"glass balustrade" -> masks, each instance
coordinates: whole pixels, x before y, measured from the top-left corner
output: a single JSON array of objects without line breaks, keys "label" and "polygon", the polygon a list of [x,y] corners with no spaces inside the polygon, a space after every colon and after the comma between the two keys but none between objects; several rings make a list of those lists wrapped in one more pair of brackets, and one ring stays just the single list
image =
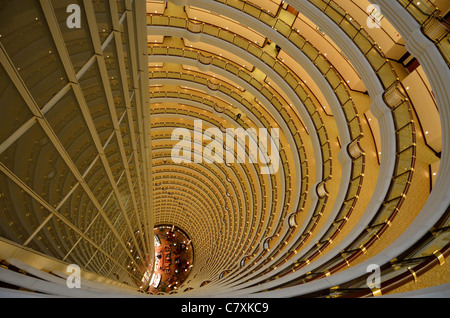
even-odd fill
[{"label": "glass balustrade", "polygon": [[[366,33],[358,27],[352,19],[336,5],[331,5],[327,4],[321,9],[326,13],[330,15],[334,21],[345,28],[346,32],[355,42],[368,59],[381,81],[384,87],[388,89],[392,87],[398,86],[398,80],[388,60],[383,57],[381,52]],[[318,68],[324,75],[330,84],[335,90],[339,99],[343,105],[345,115],[349,123],[352,139],[358,138],[361,134],[356,132],[360,129],[359,120],[353,104],[346,96],[345,91],[345,86],[338,74],[331,66],[327,68],[325,62],[325,58],[318,53],[314,56],[314,48],[296,32],[282,27],[281,22],[277,22],[277,29],[293,43],[304,51],[307,56],[314,59]],[[265,52],[260,53],[258,47],[254,46],[249,46],[245,47],[244,42],[239,38],[239,46],[244,48],[252,54],[262,59],[267,64],[272,66],[286,81],[292,87],[296,85],[295,90],[304,101],[306,96],[299,93],[300,84],[291,73],[283,71],[279,66],[279,61],[275,61]],[[258,13],[251,4],[246,3],[245,6],[238,5],[239,1],[233,1],[235,7],[247,12],[252,11],[252,16],[257,17],[264,22],[269,24],[273,22],[274,17],[263,13]],[[400,149],[415,145],[411,142],[414,138],[414,130],[406,128],[398,131],[401,144]],[[226,31],[214,32],[208,25],[208,29],[211,34],[218,34],[222,39],[230,41],[236,37],[236,35],[232,36]],[[403,184],[404,179],[409,180],[410,178],[401,177],[395,187],[396,191],[391,194],[395,196]],[[403,109],[403,114],[398,116],[397,122],[407,122],[408,118]],[[348,204],[343,204],[343,210],[352,211]],[[323,3],[322,1],[312,1],[320,8]],[[404,101],[403,106],[409,110],[408,102]],[[314,123],[317,129],[319,123],[317,117]],[[403,157],[407,156],[405,153],[402,158],[402,162],[410,162]],[[179,26],[184,24],[180,22],[171,24]],[[230,5],[232,1],[220,1]],[[228,67],[238,74],[236,68]],[[400,110],[394,112],[394,118],[396,113],[401,114]],[[385,202],[393,202],[388,197]],[[355,180],[355,184],[360,182],[360,180]],[[362,165],[358,165],[358,169],[361,169]],[[177,20],[181,18],[173,18]],[[409,115],[409,122],[411,118]]]},{"label": "glass balustrade", "polygon": [[[159,109],[152,110],[152,114],[162,114],[169,113],[184,114],[188,116],[194,116],[198,118],[203,118],[208,121],[217,126],[221,124],[211,118],[198,113],[198,112],[179,109],[180,108],[161,108]],[[150,95],[161,97],[172,96],[176,96],[180,97],[180,92],[154,92]],[[183,94],[182,98],[190,100],[195,100],[201,102],[205,99],[201,98],[197,99],[194,95],[190,94]],[[261,175],[257,175],[259,183],[260,184],[264,185],[264,181]],[[245,166],[242,167],[246,172],[249,177],[250,174]],[[276,187],[276,182],[272,183],[272,187]],[[160,123],[161,127],[163,127],[165,123]],[[251,183],[251,187],[253,187],[253,183]],[[267,188],[263,187],[262,189],[264,190]],[[287,162],[283,163],[284,166]],[[234,174],[237,174],[236,170]],[[240,183],[243,183],[242,179]],[[254,203],[256,206],[256,201]],[[271,181],[274,182],[274,180]],[[306,166],[306,161],[305,164]],[[256,189],[251,189],[254,190]]]},{"label": "glass balustrade", "polygon": [[[338,6],[330,2],[326,3],[322,1],[310,1],[314,4],[336,22],[340,26],[346,23],[344,31],[351,37],[365,55],[379,77],[381,82],[388,92],[391,88],[402,90],[395,73],[388,60],[383,58],[381,51],[379,49],[365,32],[362,28],[358,28],[354,21],[350,23],[349,16]],[[402,111],[392,112],[396,122],[404,121],[408,121],[412,124],[406,126],[402,130],[398,129],[397,132],[399,144],[397,148],[399,152],[410,146],[415,152],[415,132],[410,111],[409,101],[405,98],[401,100],[401,105],[406,105],[408,115],[405,116],[405,110],[397,119],[395,115]],[[391,193],[385,201],[389,203],[391,199],[396,196],[399,191],[404,195],[406,194],[411,177],[411,174],[407,174],[396,180],[391,187]],[[415,155],[413,153],[411,159],[409,168],[413,168]],[[405,167],[397,167],[397,169],[405,169]],[[352,26],[355,31],[351,32]],[[380,214],[384,213],[382,208]]]},{"label": "glass balustrade", "polygon": [[[156,92],[150,96],[157,97],[167,97],[165,96],[175,97],[180,96],[180,93],[176,92]],[[288,171],[287,161],[284,154],[283,149],[280,154],[282,161],[282,165],[285,166],[287,171]],[[301,197],[302,200],[300,201],[299,206],[304,206],[306,197],[306,190],[302,191],[303,195]],[[163,78],[164,76],[160,74],[162,72],[152,72],[155,78]],[[306,160],[302,160],[301,162],[303,169],[301,170],[307,172]],[[183,98],[192,99],[192,95],[187,94],[183,94]],[[302,145],[299,149],[302,154],[305,152]],[[192,79],[197,79],[196,83],[199,82],[198,79],[199,76],[192,76]],[[257,118],[262,118],[260,112],[259,114],[255,114]],[[290,187],[290,182],[285,186]],[[303,183],[302,185],[303,189],[305,186]],[[201,101],[204,102],[204,100],[202,97]],[[300,141],[297,145],[301,145]],[[256,111],[256,108],[252,108]],[[288,233],[289,236],[292,233]],[[307,157],[303,156],[305,159]],[[180,75],[183,77],[183,74]],[[305,179],[305,176],[302,177]],[[268,124],[267,126],[266,128],[268,128]]]},{"label": "glass balustrade", "polygon": [[[209,34],[213,35],[218,34],[218,37],[224,40],[234,43],[239,39],[242,48],[259,58],[272,68],[298,93],[304,88],[300,83],[301,81],[288,69],[278,60],[265,52],[259,46],[247,41],[245,45],[242,44],[243,39],[235,34],[227,30],[221,29],[215,26],[202,23],[199,26],[199,32],[205,32],[204,30],[208,25],[208,30],[216,29],[217,31]],[[303,43],[305,48],[310,50],[309,55],[314,62],[320,65],[319,69],[325,74],[326,74],[332,88],[336,90],[340,101],[348,101],[350,98],[350,94],[343,83],[343,79],[338,74],[334,68],[332,68],[330,64],[327,68],[325,66],[326,60],[319,52],[306,42]],[[178,27],[188,25],[188,22],[184,18],[170,17],[169,21],[164,25]],[[226,62],[213,59],[213,65],[222,66],[226,65]],[[147,22],[152,25],[156,25],[152,15],[148,15]],[[238,69],[229,65],[226,66],[235,74],[238,74]],[[177,23],[173,22],[181,19],[185,21],[185,23]],[[303,100],[305,100],[305,94],[298,96]],[[353,119],[355,115],[351,113],[349,120]],[[160,54],[160,52],[153,52],[156,54]],[[259,90],[262,86],[257,86]],[[353,135],[357,135],[356,131]],[[205,26],[201,29],[200,26]]]},{"label": "glass balustrade", "polygon": [[[150,77],[159,78],[163,78],[165,77],[170,78],[172,72],[152,72]],[[208,80],[204,78],[199,76],[194,76],[192,79],[198,83],[206,84]],[[178,74],[176,76],[181,78],[181,73],[177,73],[173,72],[174,74]],[[263,118],[261,114],[254,114],[259,118]],[[270,93],[269,99],[270,98],[275,98],[268,90],[268,94]],[[223,85],[219,85],[217,90],[221,90],[222,86]],[[170,93],[175,94],[178,96],[180,95],[175,92]],[[289,116],[288,120],[291,122],[292,120]],[[297,145],[297,148],[301,149],[300,145]],[[208,103],[203,100],[201,101],[204,103]],[[293,131],[295,132],[290,132],[292,133],[297,132]],[[289,175],[289,172],[286,173]],[[155,95],[155,97],[157,96],[159,95]],[[268,126],[265,128],[269,128]],[[242,97],[239,98],[242,99]],[[256,110],[256,109],[257,108],[253,109]]]},{"label": "glass balustrade", "polygon": [[[380,284],[382,295],[394,290],[398,287],[409,282],[417,282],[421,280],[419,275],[422,275],[436,266],[443,265],[445,262],[444,254],[448,254],[450,246],[448,242],[450,235],[450,214],[447,212],[437,224],[420,240],[406,251],[392,260],[387,264],[380,266]],[[364,297],[377,295],[367,281],[367,275],[364,275],[340,286],[332,291],[324,290],[322,296],[327,297]],[[372,228],[368,228],[368,232],[375,232],[378,226]]]},{"label": "glass balustrade", "polygon": [[[347,102],[347,105],[354,104],[350,101],[348,92],[342,83],[342,80],[338,78],[337,74],[331,66],[325,67],[326,62],[323,56],[318,54],[314,55],[314,48],[305,41],[303,44],[308,55],[316,60],[320,67],[321,71],[326,72],[331,79],[337,79],[335,83],[339,98],[339,100]],[[281,64],[265,52],[261,52],[260,48],[252,45],[252,53],[255,54],[259,53],[257,56],[261,58],[267,64],[273,68],[283,77],[289,80],[288,84],[292,87],[296,87],[296,91],[304,91],[300,85],[297,85],[300,81],[281,67]],[[325,169],[325,178],[328,178],[331,174],[331,160],[329,156],[329,150],[325,154],[325,161],[324,165]],[[320,128],[324,126],[320,118],[317,113],[313,119],[315,126]],[[352,107],[348,107],[347,112],[351,117],[352,120],[356,117],[354,105]],[[357,124],[353,126],[356,129],[353,135],[358,136],[360,135],[360,127],[357,120],[352,121]],[[310,103],[306,106],[313,106],[309,110],[310,113],[314,113],[316,109],[309,98]],[[214,27],[208,26],[208,32],[213,35],[220,33],[218,32],[213,32]],[[323,129],[324,134],[322,133],[319,137],[323,140],[327,140],[325,130]],[[235,38],[235,35],[231,36],[226,36],[222,35],[222,39],[230,39]],[[245,48],[243,41],[239,41],[239,46]],[[223,34],[227,34],[230,32],[219,29]],[[308,94],[303,94],[303,99],[307,98]],[[183,23],[176,23],[176,25],[183,25]],[[288,238],[292,233],[287,233]],[[196,30],[200,31],[199,26]]]},{"label": "glass balustrade", "polygon": [[441,15],[440,11],[433,3],[428,0],[421,1],[405,0],[397,0],[422,27],[422,31],[430,40],[434,42],[449,66],[450,66],[450,26],[446,20]]}]

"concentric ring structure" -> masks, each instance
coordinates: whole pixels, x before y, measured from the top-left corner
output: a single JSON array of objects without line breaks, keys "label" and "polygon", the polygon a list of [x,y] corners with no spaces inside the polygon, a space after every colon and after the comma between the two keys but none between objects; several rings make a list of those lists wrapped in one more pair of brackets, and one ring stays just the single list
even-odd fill
[{"label": "concentric ring structure", "polygon": [[[0,295],[175,297],[361,297],[439,293],[448,295],[450,278],[449,256],[450,150],[450,46],[448,1],[369,0],[146,0],[2,0],[0,8]],[[195,250],[195,260],[187,280],[168,294],[147,292],[155,261],[153,229],[160,225],[171,225],[187,233]]]}]

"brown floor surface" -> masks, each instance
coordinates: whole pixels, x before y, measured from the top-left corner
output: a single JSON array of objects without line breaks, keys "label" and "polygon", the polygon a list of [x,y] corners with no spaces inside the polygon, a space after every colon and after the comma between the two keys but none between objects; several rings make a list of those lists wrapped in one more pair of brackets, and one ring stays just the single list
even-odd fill
[{"label": "brown floor surface", "polygon": [[167,293],[173,290],[176,290],[188,276],[191,270],[193,263],[193,248],[189,243],[189,238],[175,228],[173,232],[171,231],[171,227],[157,227],[154,232],[159,238],[161,245],[159,246],[155,246],[156,264],[155,273],[161,275],[161,280],[157,288],[150,286],[149,291],[155,294],[160,292]]}]

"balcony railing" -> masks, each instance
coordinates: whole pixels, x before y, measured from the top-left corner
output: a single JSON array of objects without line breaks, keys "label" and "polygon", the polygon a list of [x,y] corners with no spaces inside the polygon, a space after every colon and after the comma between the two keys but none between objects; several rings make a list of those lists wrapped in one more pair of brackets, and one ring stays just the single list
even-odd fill
[{"label": "balcony railing", "polygon": [[[324,75],[334,90],[337,95],[338,99],[343,105],[344,113],[348,119],[352,140],[355,140],[361,136],[360,122],[354,105],[344,81],[323,55],[322,55],[311,45],[305,40],[302,44],[302,48]],[[233,33],[215,26],[195,21],[195,33],[207,30],[208,34],[230,41],[264,61],[286,80],[290,86],[298,92],[304,91],[304,89],[300,90],[300,80],[278,60],[274,58],[265,52],[258,46]],[[313,120],[319,133],[320,140],[327,140],[326,131],[320,118],[315,110],[312,102],[306,94],[299,94],[307,107],[309,113],[313,115]],[[190,21],[181,22],[183,18],[171,17],[159,17],[156,22],[178,27],[190,25]],[[325,206],[326,198],[323,196],[318,204],[319,213],[315,214],[318,216],[309,230],[314,229],[315,225],[320,217]],[[325,174],[325,179],[331,175],[331,160],[327,160],[324,165],[325,171],[329,171],[329,174]],[[292,238],[293,228],[290,228],[285,235],[285,240]],[[155,25],[151,14],[148,17],[148,23]],[[326,147],[328,143],[321,141],[321,146]],[[299,33],[295,32],[291,37],[297,37]],[[358,188],[361,184],[362,178],[360,178]],[[275,256],[280,250],[273,252]],[[356,197],[353,204],[356,204]]]},{"label": "balcony railing", "polygon": [[449,66],[450,66],[450,26],[441,15],[440,10],[432,3],[428,0],[419,1],[407,0],[397,0],[421,26],[422,31],[430,40],[434,42]]},{"label": "balcony railing", "polygon": [[[402,98],[398,100],[390,98],[388,92],[404,91],[391,64],[384,56],[380,49],[363,28],[358,25],[343,9],[336,4],[330,1],[327,2],[318,0],[316,1],[310,1],[319,8],[341,27],[359,48],[371,65],[387,92],[386,97],[396,123],[396,132],[398,144],[397,149],[397,156],[403,159],[397,160],[396,169],[390,192],[387,196],[377,216],[385,217],[387,213],[392,218],[396,215],[392,211],[397,211],[400,207],[404,197],[405,197],[411,181],[415,158],[415,135],[414,124],[412,120],[411,108],[405,94],[399,94]],[[294,30],[275,17],[264,12],[249,3],[236,4],[240,1],[219,1],[247,13],[272,27],[289,39],[293,43],[302,43],[296,47],[305,45],[305,40],[300,37]],[[384,230],[384,226],[383,229],[373,235],[371,239],[364,242],[367,246],[361,245],[364,250],[374,242]],[[297,262],[286,274],[291,270],[295,270],[300,268]],[[398,123],[405,120],[408,122],[400,128]],[[343,264],[348,265],[346,258]],[[395,202],[394,208],[390,203]],[[326,243],[321,246],[325,247],[328,243]],[[387,218],[385,222],[391,222]]]}]

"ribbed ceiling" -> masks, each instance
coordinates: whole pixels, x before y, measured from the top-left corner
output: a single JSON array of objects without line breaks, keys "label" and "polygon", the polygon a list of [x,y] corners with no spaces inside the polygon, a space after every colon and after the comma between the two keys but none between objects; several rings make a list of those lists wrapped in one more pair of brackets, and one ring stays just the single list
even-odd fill
[{"label": "ribbed ceiling", "polygon": [[[449,77],[448,25],[444,19],[450,4],[438,2],[384,1],[374,6],[365,0],[289,0],[181,0],[165,1],[97,0],[35,0],[25,8],[16,1],[3,1],[0,8],[0,118],[2,125],[0,131],[0,235],[7,240],[106,277],[135,287],[154,266],[154,226],[172,225],[187,233],[195,250],[194,266],[186,280],[174,293],[197,296],[225,295],[308,296],[374,296],[411,285],[397,283],[403,275],[413,282],[415,266],[435,267],[448,254],[448,144],[448,85],[442,81]],[[382,288],[367,285],[367,267],[373,263],[381,268]],[[67,24],[69,4],[79,5],[81,27],[71,29]],[[183,138],[191,151],[184,158],[178,148]],[[409,20],[409,28],[399,27]]]}]

